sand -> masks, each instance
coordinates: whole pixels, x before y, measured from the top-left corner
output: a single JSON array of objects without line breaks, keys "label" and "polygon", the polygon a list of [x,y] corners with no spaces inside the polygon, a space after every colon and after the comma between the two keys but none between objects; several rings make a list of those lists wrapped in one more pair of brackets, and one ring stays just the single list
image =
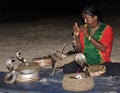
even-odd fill
[{"label": "sand", "polygon": [[[5,63],[8,58],[15,57],[17,51],[21,51],[21,55],[25,58],[30,62],[33,58],[47,56],[54,53],[56,50],[60,50],[65,42],[66,46],[64,52],[65,53],[71,50],[73,50],[72,45],[72,39],[71,35],[72,29],[72,24],[73,26],[74,22],[78,22],[78,24],[81,24],[81,21],[79,16],[77,15],[74,16],[59,16],[53,17],[55,16],[47,17],[42,17],[31,20],[16,20],[6,21],[0,23],[0,70],[1,72],[8,71],[5,65]],[[105,16],[105,19],[106,23],[110,24],[114,29],[114,37],[113,50],[111,56],[111,60],[114,62],[120,62],[120,41],[119,43],[120,37],[120,19],[119,15],[115,15],[113,16]],[[15,68],[17,67],[20,62],[16,59],[16,60],[13,64]]]}]

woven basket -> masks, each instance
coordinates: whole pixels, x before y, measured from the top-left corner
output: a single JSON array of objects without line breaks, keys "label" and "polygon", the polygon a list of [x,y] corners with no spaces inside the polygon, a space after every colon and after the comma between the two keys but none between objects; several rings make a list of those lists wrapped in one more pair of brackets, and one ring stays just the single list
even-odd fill
[{"label": "woven basket", "polygon": [[51,68],[52,68],[53,62],[52,64],[52,59],[49,57],[44,57],[42,58],[33,58],[32,61],[38,63],[40,67]]},{"label": "woven basket", "polygon": [[94,77],[103,75],[103,73],[104,75],[106,71],[106,67],[103,65],[92,65],[94,66],[90,66],[87,68],[89,73],[90,73],[90,76]]},{"label": "woven basket", "polygon": [[[64,76],[62,82],[62,87],[65,89],[63,90],[73,91],[77,91],[75,92],[80,91],[87,91],[93,88],[94,86],[94,81],[92,77],[90,77],[86,78],[84,73],[75,73],[73,74],[68,74]],[[79,74],[82,78],[76,78]]]}]

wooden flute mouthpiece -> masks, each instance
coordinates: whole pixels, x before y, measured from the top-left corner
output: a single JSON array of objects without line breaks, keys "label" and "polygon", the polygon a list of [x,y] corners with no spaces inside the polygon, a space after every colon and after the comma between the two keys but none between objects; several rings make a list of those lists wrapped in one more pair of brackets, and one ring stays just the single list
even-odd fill
[{"label": "wooden flute mouthpiece", "polygon": [[85,24],[84,23],[84,27],[87,27],[89,25]]}]

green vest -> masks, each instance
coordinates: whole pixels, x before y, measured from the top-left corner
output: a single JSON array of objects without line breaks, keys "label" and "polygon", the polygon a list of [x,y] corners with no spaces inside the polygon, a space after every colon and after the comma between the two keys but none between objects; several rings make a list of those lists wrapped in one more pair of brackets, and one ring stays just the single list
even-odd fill
[{"label": "green vest", "polygon": [[[84,55],[86,56],[86,60],[88,64],[93,65],[97,65],[101,63],[102,62],[102,58],[100,52],[100,50],[95,47],[91,42],[91,40],[90,42],[86,36],[84,39],[84,47],[85,45],[84,50]],[[97,30],[92,37],[96,40],[99,41],[100,40],[105,28],[106,28],[107,25],[105,24],[103,22]],[[92,30],[88,29],[89,33],[91,33],[91,31]]]}]

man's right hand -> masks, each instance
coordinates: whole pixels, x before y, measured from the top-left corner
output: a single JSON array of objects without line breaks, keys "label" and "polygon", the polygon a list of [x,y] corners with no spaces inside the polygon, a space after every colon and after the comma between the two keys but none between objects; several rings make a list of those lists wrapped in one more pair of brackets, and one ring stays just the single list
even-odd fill
[{"label": "man's right hand", "polygon": [[73,26],[73,33],[76,37],[77,36],[79,35],[80,27],[79,29],[78,25],[76,21],[75,24]]}]

